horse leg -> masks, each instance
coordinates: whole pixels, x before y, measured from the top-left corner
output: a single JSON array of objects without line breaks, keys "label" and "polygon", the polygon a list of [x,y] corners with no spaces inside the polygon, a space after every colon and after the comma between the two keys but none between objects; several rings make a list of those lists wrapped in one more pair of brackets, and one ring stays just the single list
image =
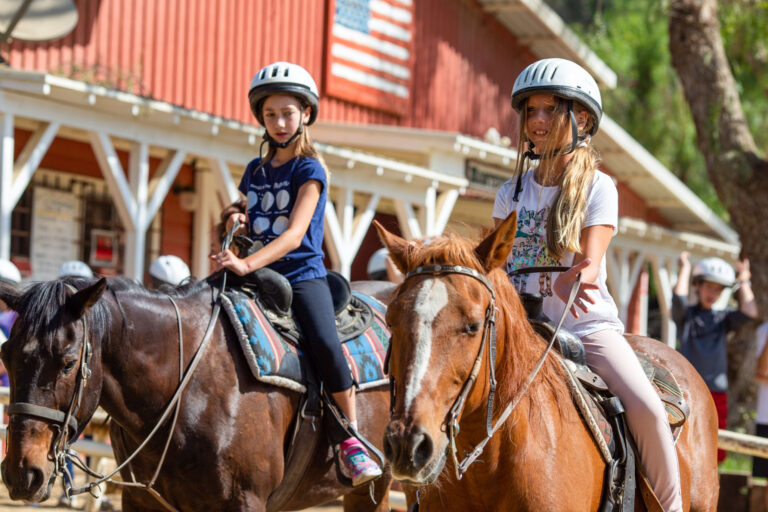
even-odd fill
[{"label": "horse leg", "polygon": [[363,485],[352,490],[343,496],[343,508],[344,512],[389,512],[388,494],[391,484],[391,479],[386,472],[383,476],[373,481],[373,496],[375,503],[371,500],[370,485]]}]

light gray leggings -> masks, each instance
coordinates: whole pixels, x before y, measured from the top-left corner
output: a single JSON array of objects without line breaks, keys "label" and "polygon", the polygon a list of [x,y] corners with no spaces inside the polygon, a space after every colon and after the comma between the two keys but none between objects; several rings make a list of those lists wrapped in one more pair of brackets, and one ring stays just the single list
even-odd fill
[{"label": "light gray leggings", "polygon": [[628,425],[638,448],[642,469],[660,502],[665,512],[682,512],[682,505],[680,475],[677,455],[664,406],[645,374],[640,363],[626,339],[615,330],[603,330],[582,337],[587,359],[588,366],[604,379],[609,388],[622,402],[625,408]]}]

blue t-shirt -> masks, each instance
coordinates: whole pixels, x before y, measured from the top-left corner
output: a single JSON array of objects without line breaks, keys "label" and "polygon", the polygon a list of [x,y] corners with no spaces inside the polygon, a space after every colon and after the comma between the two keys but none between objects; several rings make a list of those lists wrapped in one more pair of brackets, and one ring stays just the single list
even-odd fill
[{"label": "blue t-shirt", "polygon": [[321,184],[322,189],[309,226],[301,241],[300,246],[268,266],[272,269],[282,274],[292,283],[326,276],[327,272],[323,263],[323,248],[324,216],[327,194],[326,172],[318,160],[307,157],[297,157],[276,168],[269,163],[257,171],[261,159],[257,158],[248,163],[238,189],[247,197],[247,211],[249,222],[249,236],[260,248],[269,243],[285,231],[300,188],[309,180],[316,180]]}]

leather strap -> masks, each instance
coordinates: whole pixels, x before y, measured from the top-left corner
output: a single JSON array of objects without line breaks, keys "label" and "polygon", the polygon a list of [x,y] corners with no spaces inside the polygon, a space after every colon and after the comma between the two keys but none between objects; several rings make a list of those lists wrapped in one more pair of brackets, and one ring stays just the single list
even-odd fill
[{"label": "leather strap", "polygon": [[[63,424],[67,414],[61,411],[24,402],[14,402],[9,405],[7,411],[9,416],[16,414],[40,418],[48,420],[58,424]],[[68,425],[73,433],[78,431],[78,423],[74,416],[70,415]]]},{"label": "leather strap", "polygon": [[282,509],[294,495],[306,472],[314,456],[320,438],[319,429],[322,412],[318,391],[312,387],[307,393],[301,405],[296,421],[296,427],[285,458],[285,469],[283,477],[280,483],[269,496],[266,506],[266,512],[276,512]]}]

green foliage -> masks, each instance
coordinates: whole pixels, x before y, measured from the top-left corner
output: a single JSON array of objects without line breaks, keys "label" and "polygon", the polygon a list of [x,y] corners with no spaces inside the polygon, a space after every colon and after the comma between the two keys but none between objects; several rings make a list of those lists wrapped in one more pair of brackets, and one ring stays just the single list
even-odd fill
[{"label": "green foliage", "polygon": [[[727,213],[718,199],[706,173],[705,163],[698,149],[695,128],[670,58],[668,46],[668,2],[664,0],[547,0],[550,5],[600,58],[618,74],[618,84],[615,90],[603,90],[605,111],[675,174],[719,215],[727,219]],[[767,0],[720,0],[719,5],[725,49],[733,70],[748,123],[759,148],[768,147],[768,10]]]}]

